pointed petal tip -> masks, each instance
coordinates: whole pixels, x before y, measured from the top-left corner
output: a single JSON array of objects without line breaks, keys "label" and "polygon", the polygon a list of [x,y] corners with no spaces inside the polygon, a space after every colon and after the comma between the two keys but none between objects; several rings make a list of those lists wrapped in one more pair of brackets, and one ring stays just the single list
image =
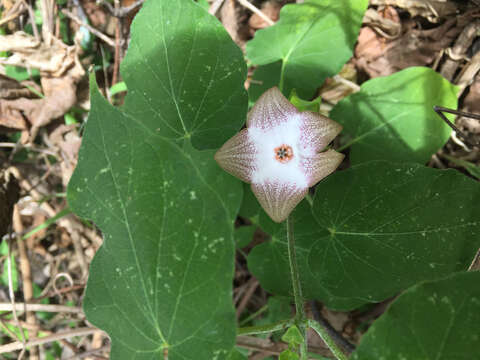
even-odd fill
[{"label": "pointed petal tip", "polygon": [[288,100],[277,87],[272,87],[260,96],[248,114],[247,123],[248,128],[253,127],[263,129],[270,129],[288,121],[292,116],[296,115],[298,111],[295,106],[288,101]]},{"label": "pointed petal tip", "polygon": [[251,186],[253,192],[263,209],[270,217],[275,222],[280,223],[286,220],[289,215],[300,202],[308,193],[308,187],[304,188],[299,188],[293,184],[285,183],[281,184],[277,183],[267,183],[260,184],[252,183]]},{"label": "pointed petal tip", "polygon": [[215,153],[214,158],[215,160],[222,169],[245,182],[250,183],[254,165],[255,153],[255,146],[249,141],[248,136],[247,129],[243,129],[231,138]]},{"label": "pointed petal tip", "polygon": [[345,155],[336,151],[332,149],[330,149],[324,152],[319,153],[309,159],[307,159],[308,163],[305,169],[308,173],[309,180],[308,185],[310,187],[314,186],[315,184],[335,171],[342,162],[345,157]]}]

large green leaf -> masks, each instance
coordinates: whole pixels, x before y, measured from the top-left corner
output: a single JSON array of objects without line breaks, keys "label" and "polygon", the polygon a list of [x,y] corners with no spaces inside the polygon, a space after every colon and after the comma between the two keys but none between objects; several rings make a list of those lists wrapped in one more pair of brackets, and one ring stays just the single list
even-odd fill
[{"label": "large green leaf", "polygon": [[241,51],[233,42],[219,21],[191,0],[171,1],[159,0],[146,2],[134,21],[130,46],[129,50],[121,66],[122,74],[129,90],[124,109],[135,117],[142,118],[145,126],[158,131],[165,137],[176,139],[190,138],[194,147],[200,149],[209,149],[218,148],[242,126],[245,121],[245,112],[247,108],[247,94],[244,88],[244,81],[246,77],[246,66]]},{"label": "large green leaf", "polygon": [[219,168],[213,160],[213,151],[196,151],[186,142],[180,146],[143,126],[139,121],[112,107],[102,98],[92,82],[92,108],[84,135],[77,168],[69,186],[68,201],[79,216],[91,219],[103,230],[105,243],[97,253],[91,265],[84,303],[85,312],[89,321],[108,332],[112,340],[112,359],[144,359],[159,358],[167,347],[170,359],[186,359],[213,358],[214,354],[230,351],[235,339],[235,321],[231,297],[234,249],[233,236],[233,222],[241,200],[241,184]]},{"label": "large green leaf", "polygon": [[285,95],[289,96],[291,88],[296,88],[300,96],[307,98],[313,95],[314,90],[320,86],[327,77],[337,74],[345,63],[352,55],[353,47],[356,41],[364,13],[368,4],[368,0],[306,0],[303,4],[287,5],[282,8],[279,21],[273,26],[256,32],[254,39],[247,43],[247,56],[255,65],[265,65],[281,60],[282,64],[280,72],[284,75],[280,81],[280,87]]},{"label": "large green leaf", "polygon": [[[202,65],[235,71],[231,54],[212,51],[213,57],[202,57],[201,53],[207,48],[229,49],[233,46],[229,36],[220,36],[217,21],[191,0],[169,1],[151,0],[146,2],[134,23],[128,64],[121,68],[128,85],[127,105],[120,109],[112,107],[98,92],[95,81],[91,79],[91,110],[85,131],[77,167],[68,188],[68,202],[79,216],[93,220],[104,233],[104,244],[97,253],[91,265],[84,303],[84,309],[88,320],[108,333],[112,341],[112,359],[162,359],[168,350],[168,359],[225,359],[234,346],[236,322],[231,296],[234,258],[233,224],[242,199],[242,184],[220,169],[213,159],[213,151],[199,151],[192,146],[189,139],[177,139],[170,129],[179,129],[182,116],[189,112],[190,107],[218,115],[218,104],[204,98],[223,90],[223,99],[239,97],[221,111],[238,112],[234,117],[245,118],[247,97],[237,92],[245,80],[239,77],[228,85],[222,80],[210,82],[207,95],[191,96],[188,103],[177,102],[174,111],[165,96],[164,79],[183,70],[189,73],[182,88],[196,93],[201,87],[203,73],[193,74],[185,61],[171,62],[169,67],[159,67],[161,53],[153,51],[158,48],[176,53],[175,46],[185,50],[188,37],[196,29],[194,47],[186,53],[193,59],[200,57]],[[144,33],[146,25],[161,27],[158,22],[171,21],[168,35],[159,31]],[[208,131],[193,133],[192,141],[204,145],[220,140],[206,140]],[[142,53],[142,57],[133,69],[134,58],[147,48],[153,49]],[[180,7],[186,18],[174,16]],[[236,50],[237,57],[234,63],[238,64],[242,54]],[[155,99],[150,106],[145,103],[146,99]],[[214,127],[218,125],[207,120],[205,124]],[[235,106],[236,101],[244,102],[242,106]],[[195,14],[198,21],[190,21]],[[231,116],[221,121],[230,122]]]},{"label": "large green leaf", "polygon": [[444,145],[450,136],[451,130],[438,116],[433,109],[434,104],[456,109],[458,87],[454,86],[430,68],[418,67],[413,67],[386,77],[375,78],[362,84],[360,91],[340,101],[330,113],[330,117],[343,125],[345,133],[351,136],[351,160],[353,164],[373,160],[387,160],[426,163],[435,152]]},{"label": "large green leaf", "polygon": [[380,319],[376,321],[364,336],[358,348],[352,355],[352,359],[361,360],[381,359],[450,360],[478,359],[480,346],[480,272],[458,273],[447,279],[426,283],[413,287],[400,296]]},{"label": "large green leaf", "polygon": [[[467,268],[476,250],[480,245],[480,215],[476,209],[480,200],[480,184],[453,170],[437,170],[414,164],[393,164],[386,162],[378,161],[357,165],[347,170],[335,173],[324,180],[317,187],[312,208],[305,201],[294,211],[296,244],[302,282],[306,297],[320,299],[333,309],[350,309],[365,303],[381,301],[420,281],[436,279]],[[287,246],[283,226],[272,227],[261,223],[262,228],[273,235],[272,240],[253,249],[248,258],[249,268],[268,291],[287,295],[291,293],[287,258]]]}]

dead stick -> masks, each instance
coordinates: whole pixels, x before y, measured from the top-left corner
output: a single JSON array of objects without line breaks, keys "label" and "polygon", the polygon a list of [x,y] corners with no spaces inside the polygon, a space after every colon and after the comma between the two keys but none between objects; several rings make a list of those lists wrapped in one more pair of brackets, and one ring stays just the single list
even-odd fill
[{"label": "dead stick", "polygon": [[[26,342],[25,346],[28,347],[44,344],[76,336],[84,336],[89,335],[100,330],[90,327],[81,328],[58,333],[49,336],[38,338],[32,339]],[[14,351],[19,350],[23,348],[24,344],[18,341],[12,343],[0,346],[0,354]]]},{"label": "dead stick", "polygon": [[65,9],[62,9],[61,12],[74,21],[86,28],[86,29],[112,47],[115,47],[115,42],[110,38],[88,24],[84,22],[72,13]]},{"label": "dead stick", "polygon": [[[120,59],[120,23],[121,19],[118,17],[116,18],[115,27],[115,46],[114,61],[114,65],[112,81],[112,86],[116,84],[118,79],[118,75]],[[117,10],[121,7],[120,6],[119,0],[115,0],[114,3],[116,11]]]},{"label": "dead stick", "polygon": [[[25,302],[29,302],[33,297],[33,288],[31,270],[25,243],[20,236],[17,236],[17,243],[20,259],[20,268],[23,284],[23,293]],[[15,205],[13,215],[13,227],[16,234],[21,234],[24,230],[17,204]],[[26,323],[35,326],[37,322],[36,321],[35,313],[27,310],[26,313]],[[29,356],[31,360],[39,360],[37,347],[31,347]],[[28,336],[37,337],[37,332],[32,330]]]},{"label": "dead stick", "polygon": [[252,4],[247,0],[237,0],[241,5],[247,8],[259,16],[269,25],[273,25],[274,23],[271,19],[260,10]]},{"label": "dead stick", "polygon": [[0,303],[0,311],[11,311],[15,310],[15,312],[22,311],[38,311],[47,312],[70,313],[78,313],[78,314],[82,313],[82,309],[78,307],[74,307],[61,305],[37,304],[33,303],[14,304],[8,303]]}]

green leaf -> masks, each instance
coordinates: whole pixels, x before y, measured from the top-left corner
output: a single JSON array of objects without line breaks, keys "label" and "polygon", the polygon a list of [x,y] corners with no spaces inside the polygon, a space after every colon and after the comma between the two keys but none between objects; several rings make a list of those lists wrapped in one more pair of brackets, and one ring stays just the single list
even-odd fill
[{"label": "green leaf", "polygon": [[28,70],[24,68],[16,66],[9,65],[5,65],[5,75],[18,81],[19,82],[26,80],[39,75],[39,73],[38,69],[34,69]]},{"label": "green leaf", "polygon": [[[125,106],[120,109],[112,107],[98,92],[95,79],[91,77],[91,111],[86,126],[77,166],[68,188],[68,201],[74,212],[95,222],[104,234],[104,242],[91,264],[84,303],[84,310],[89,321],[109,334],[112,341],[111,358],[116,359],[162,359],[168,350],[168,359],[225,359],[234,347],[236,333],[236,321],[231,297],[234,257],[233,223],[242,200],[242,187],[240,182],[220,169],[213,159],[214,150],[200,151],[195,149],[187,138],[181,139],[172,135],[191,108],[198,112],[199,119],[206,120],[192,134],[191,140],[205,146],[221,140],[207,140],[207,134],[222,133],[240,118],[244,121],[247,107],[242,75],[244,67],[241,54],[217,21],[191,0],[170,1],[150,0],[145,2],[132,27],[132,41],[122,73],[128,88]],[[201,85],[206,73],[193,71],[200,66],[212,66],[212,75],[208,90]],[[224,124],[217,124],[218,116],[225,111],[232,113],[222,119]],[[224,79],[217,78],[225,71],[231,71],[231,76]],[[223,95],[214,101],[212,96],[220,91]],[[178,74],[185,72],[183,86]],[[190,93],[177,98],[177,91]],[[226,98],[231,100],[223,103],[219,111],[219,104]],[[215,114],[211,119],[201,114]]]},{"label": "green leaf", "polygon": [[285,342],[291,345],[298,345],[303,344],[304,340],[302,335],[297,327],[298,326],[292,325],[294,326],[289,327],[285,333],[283,335],[281,339]]},{"label": "green leaf", "polygon": [[208,11],[210,7],[210,5],[208,1],[206,0],[196,0],[196,1],[204,10]]},{"label": "green leaf", "polygon": [[239,350],[235,348],[232,351],[229,355],[227,359],[228,360],[247,360],[248,358],[247,356],[242,354]]},{"label": "green leaf", "polygon": [[113,96],[119,93],[127,91],[127,87],[125,82],[121,81],[123,82],[119,82],[110,87],[110,95]]},{"label": "green leaf", "polygon": [[249,86],[248,93],[250,105],[254,106],[253,105],[261,95],[269,89],[275,86],[279,86],[281,67],[282,69],[282,64],[281,60],[273,63],[257,67],[254,71],[252,80]]},{"label": "green leaf", "polygon": [[294,352],[288,349],[280,353],[279,360],[299,360],[299,355]]},{"label": "green leaf", "polygon": [[246,119],[247,95],[244,86],[246,75],[246,67],[241,50],[235,45],[219,21],[191,0],[171,1],[164,0],[156,1],[149,0],[144,4],[134,20],[130,48],[121,66],[123,77],[127,85],[129,93],[125,101],[124,110],[134,117],[142,119],[144,125],[151,129],[156,129],[163,137],[174,140],[190,139],[195,149],[212,149],[220,147],[224,142],[240,129]]},{"label": "green leaf", "polygon": [[254,39],[247,43],[247,56],[255,65],[265,65],[282,60],[280,88],[284,94],[288,96],[292,88],[296,88],[301,97],[308,98],[313,95],[314,90],[320,86],[327,77],[337,74],[345,63],[352,55],[368,0],[307,0],[303,4],[287,5],[283,7],[280,13],[280,19],[275,25],[256,32]]},{"label": "green leaf", "polygon": [[414,286],[400,296],[380,319],[376,321],[364,336],[356,351],[352,355],[352,359],[358,360],[383,359],[452,360],[471,359],[478,358],[478,350],[480,346],[479,326],[480,322],[480,273],[475,271],[468,273],[459,273],[446,279]]},{"label": "green leaf", "polygon": [[[7,241],[3,241],[0,245],[0,254],[4,256],[3,269],[0,279],[2,283],[7,289],[9,285],[8,272],[8,260],[7,262],[8,254],[8,245]],[[12,287],[14,291],[18,291],[18,273],[15,258],[13,253],[10,258],[11,266]]]},{"label": "green leaf", "polygon": [[[348,310],[369,302],[381,301],[420,281],[437,279],[467,268],[480,244],[480,215],[476,209],[480,200],[480,184],[453,170],[437,170],[414,164],[392,164],[387,162],[377,161],[355,166],[347,170],[334,173],[317,185],[313,208],[304,200],[294,212],[297,255],[305,297],[323,300],[329,308]],[[267,291],[285,295],[291,295],[288,267],[287,246],[284,224],[267,230],[261,221],[260,226],[272,235],[272,241],[256,246],[250,253],[248,259],[249,269]]]},{"label": "green leaf", "polygon": [[291,318],[292,314],[291,299],[287,297],[277,296],[272,296],[267,299],[268,308],[268,312],[266,317],[267,323],[274,323],[286,319]]},{"label": "green leaf", "polygon": [[235,235],[234,233],[236,248],[240,249],[246,246],[253,240],[253,236],[255,232],[256,228],[256,226],[252,225],[248,226],[242,226],[235,229]]},{"label": "green leaf", "polygon": [[310,111],[318,113],[320,109],[321,101],[322,101],[321,97],[318,97],[311,101],[307,101],[300,98],[297,94],[296,90],[295,89],[291,92],[289,100],[299,111]]},{"label": "green leaf", "polygon": [[92,108],[86,127],[77,167],[68,188],[69,204],[79,216],[91,219],[103,230],[105,243],[97,253],[92,263],[83,307],[89,321],[108,332],[112,342],[112,358],[121,359],[161,357],[164,348],[168,348],[169,359],[186,359],[213,358],[215,354],[228,353],[235,342],[235,320],[231,298],[234,248],[233,237],[233,221],[241,201],[241,184],[218,167],[213,159],[213,151],[196,151],[186,142],[181,146],[159,135],[122,111],[111,107],[99,94],[92,82]]},{"label": "green leaf", "polygon": [[451,84],[440,75],[431,69],[423,67],[412,67],[385,77],[376,78],[368,81],[361,85],[360,91],[347,97],[338,103],[330,113],[330,117],[343,125],[345,133],[351,136],[351,160],[353,164],[374,160],[384,160],[426,163],[435,152],[445,144],[451,134],[451,129],[439,119],[433,109],[434,104],[457,109],[457,97],[458,87]]},{"label": "green leaf", "polygon": [[253,193],[251,189],[250,184],[243,183],[243,198],[241,207],[239,213],[239,215],[252,220],[258,217],[258,215],[260,212],[260,206],[258,201]]}]

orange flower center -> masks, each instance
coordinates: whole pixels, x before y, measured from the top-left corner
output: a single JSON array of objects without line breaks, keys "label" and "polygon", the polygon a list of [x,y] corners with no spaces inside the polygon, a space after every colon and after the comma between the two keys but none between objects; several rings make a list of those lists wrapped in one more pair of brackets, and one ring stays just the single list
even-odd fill
[{"label": "orange flower center", "polygon": [[276,160],[282,163],[286,163],[290,161],[293,157],[293,151],[292,149],[289,145],[283,144],[281,146],[277,147],[274,149],[275,157]]}]

